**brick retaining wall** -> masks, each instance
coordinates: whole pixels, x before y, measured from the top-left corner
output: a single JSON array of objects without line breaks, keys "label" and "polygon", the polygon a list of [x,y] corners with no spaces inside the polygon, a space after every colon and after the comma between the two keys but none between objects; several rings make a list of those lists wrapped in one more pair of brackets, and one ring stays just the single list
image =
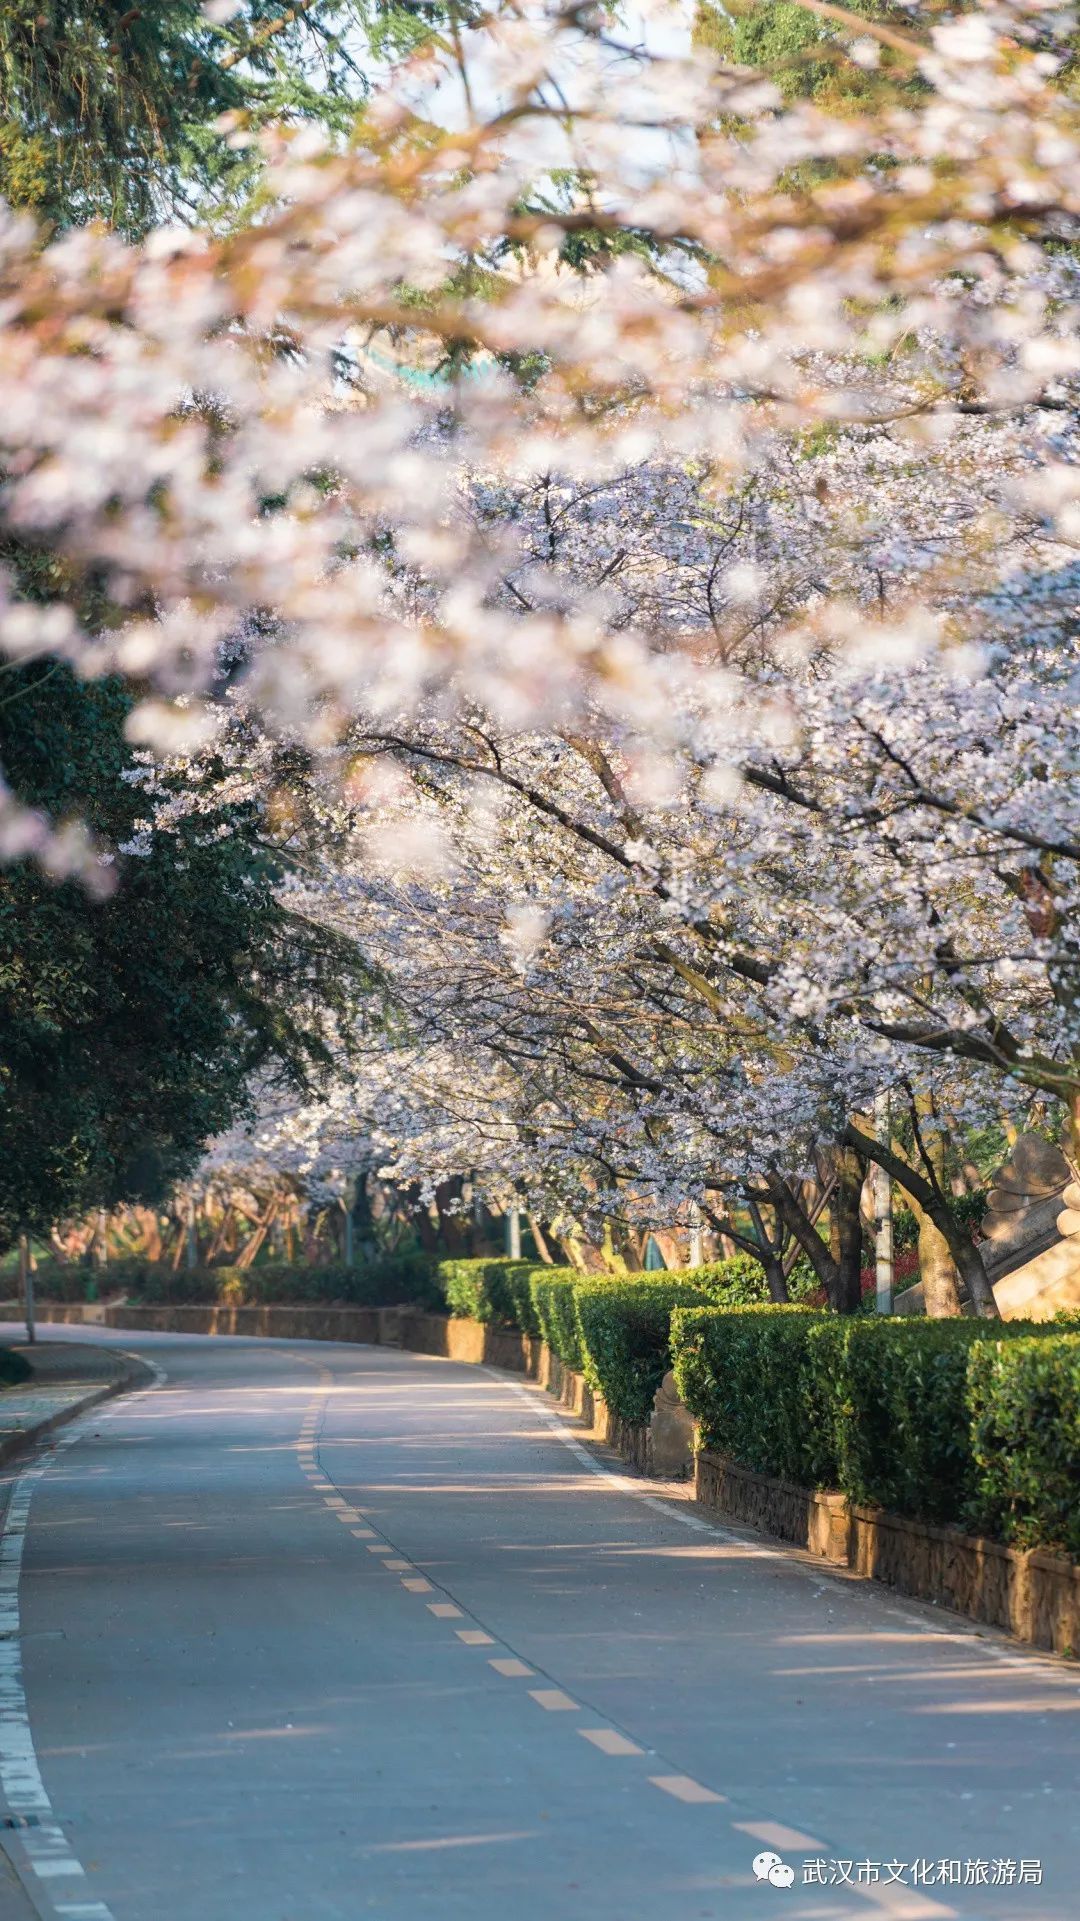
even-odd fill
[{"label": "brick retaining wall", "polygon": [[703,1451],[697,1456],[695,1492],[703,1504],[731,1518],[808,1549],[832,1563],[886,1583],[904,1595],[942,1605],[976,1621],[1005,1630],[1025,1642],[1063,1654],[1080,1655],[1080,1567],[1045,1549],[1019,1550],[954,1528],[931,1525],[884,1510],[850,1505],[840,1492],[810,1490],[754,1472],[724,1457]]}]

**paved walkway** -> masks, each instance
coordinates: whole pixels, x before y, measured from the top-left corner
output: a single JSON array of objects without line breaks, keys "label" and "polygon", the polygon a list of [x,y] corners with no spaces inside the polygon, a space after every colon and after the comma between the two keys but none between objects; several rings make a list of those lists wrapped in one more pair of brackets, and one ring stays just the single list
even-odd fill
[{"label": "paved walkway", "polygon": [[[132,1372],[132,1361],[121,1354],[81,1341],[43,1341],[28,1345],[13,1328],[4,1330],[4,1345],[22,1354],[33,1368],[33,1378],[22,1384],[0,1389],[0,1462],[6,1461],[34,1431],[48,1424],[55,1425],[97,1389],[107,1390]],[[125,1336],[114,1334],[114,1342],[124,1342]]]},{"label": "paved walkway", "polygon": [[722,1527],[597,1460],[540,1391],[487,1371],[383,1349],[128,1334],[124,1339],[166,1369],[161,1389],[117,1400],[79,1424],[18,1496],[28,1517],[18,1591],[22,1662],[3,1672],[0,1785],[37,1823],[7,1840],[35,1913],[52,1921],[660,1921],[859,1921],[1071,1921],[1077,1912],[1079,1672]]}]

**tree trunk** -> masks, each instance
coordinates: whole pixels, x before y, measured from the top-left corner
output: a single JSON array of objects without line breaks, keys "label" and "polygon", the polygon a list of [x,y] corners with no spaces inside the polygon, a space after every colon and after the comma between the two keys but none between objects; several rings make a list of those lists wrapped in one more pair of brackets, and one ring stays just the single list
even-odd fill
[{"label": "tree trunk", "polygon": [[775,1208],[778,1216],[810,1261],[831,1305],[835,1306],[840,1293],[839,1266],[817,1232],[809,1215],[777,1170],[772,1170],[764,1177],[769,1199]]},{"label": "tree trunk", "polygon": [[917,1201],[943,1237],[974,1305],[976,1313],[985,1318],[999,1318],[999,1311],[981,1254],[966,1229],[957,1222],[942,1194],[899,1153],[886,1144],[862,1133],[854,1123],[850,1123],[847,1132],[852,1144],[868,1157],[884,1167],[912,1201]]},{"label": "tree trunk", "polygon": [[918,1254],[925,1310],[929,1318],[956,1318],[961,1314],[959,1273],[945,1237],[917,1202],[911,1200],[911,1206],[919,1222]]},{"label": "tree trunk", "polygon": [[770,1236],[758,1203],[752,1195],[748,1195],[748,1204],[756,1236],[756,1254],[764,1269],[770,1299],[775,1303],[783,1304],[791,1299],[782,1260],[785,1231],[783,1219],[775,1209],[775,1236]]},{"label": "tree trunk", "polygon": [[837,1189],[830,1203],[830,1213],[839,1249],[835,1294],[832,1298],[832,1304],[840,1314],[858,1313],[861,1303],[862,1234],[861,1197],[866,1168],[862,1157],[850,1146],[836,1149]]},{"label": "tree trunk", "polygon": [[790,1299],[788,1283],[780,1257],[776,1252],[771,1250],[762,1252],[760,1257],[763,1265],[770,1298],[772,1302],[780,1304],[788,1303]]}]

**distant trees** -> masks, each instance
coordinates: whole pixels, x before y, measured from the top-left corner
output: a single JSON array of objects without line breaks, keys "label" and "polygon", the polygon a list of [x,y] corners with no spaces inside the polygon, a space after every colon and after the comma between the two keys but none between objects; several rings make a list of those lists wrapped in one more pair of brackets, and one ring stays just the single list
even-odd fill
[{"label": "distant trees", "polygon": [[117,888],[96,898],[81,878],[54,878],[30,860],[0,868],[0,1250],[23,1229],[44,1233],[62,1215],[126,1200],[156,1200],[193,1167],[206,1142],[244,1107],[249,1077],[257,1069],[309,1091],[327,1055],[335,1015],[348,991],[350,957],[337,942],[295,921],[275,897],[276,865],[258,846],[244,809],[215,803],[168,835],[146,826],[149,804],[133,772],[123,726],[131,699],[114,679],[78,684],[68,670],[34,666],[0,674],[0,753],[24,800],[61,822],[77,818],[96,836]]}]

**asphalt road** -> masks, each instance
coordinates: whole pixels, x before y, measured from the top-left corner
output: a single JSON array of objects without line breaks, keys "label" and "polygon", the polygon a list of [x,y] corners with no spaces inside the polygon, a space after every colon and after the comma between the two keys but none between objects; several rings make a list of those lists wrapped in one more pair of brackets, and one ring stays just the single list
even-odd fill
[{"label": "asphalt road", "polygon": [[[9,1824],[1,1832],[0,1917],[76,1921],[628,1921],[977,1917],[1069,1921],[1080,1912],[1080,1813],[1076,1800],[1080,1670],[1023,1651],[703,1518],[584,1448],[541,1391],[479,1369],[381,1349],[112,1333],[165,1370],[164,1384],[95,1412],[30,1468],[11,1473],[0,1564],[0,1780]],[[791,1886],[754,1877],[760,1854],[793,1869]]]}]

